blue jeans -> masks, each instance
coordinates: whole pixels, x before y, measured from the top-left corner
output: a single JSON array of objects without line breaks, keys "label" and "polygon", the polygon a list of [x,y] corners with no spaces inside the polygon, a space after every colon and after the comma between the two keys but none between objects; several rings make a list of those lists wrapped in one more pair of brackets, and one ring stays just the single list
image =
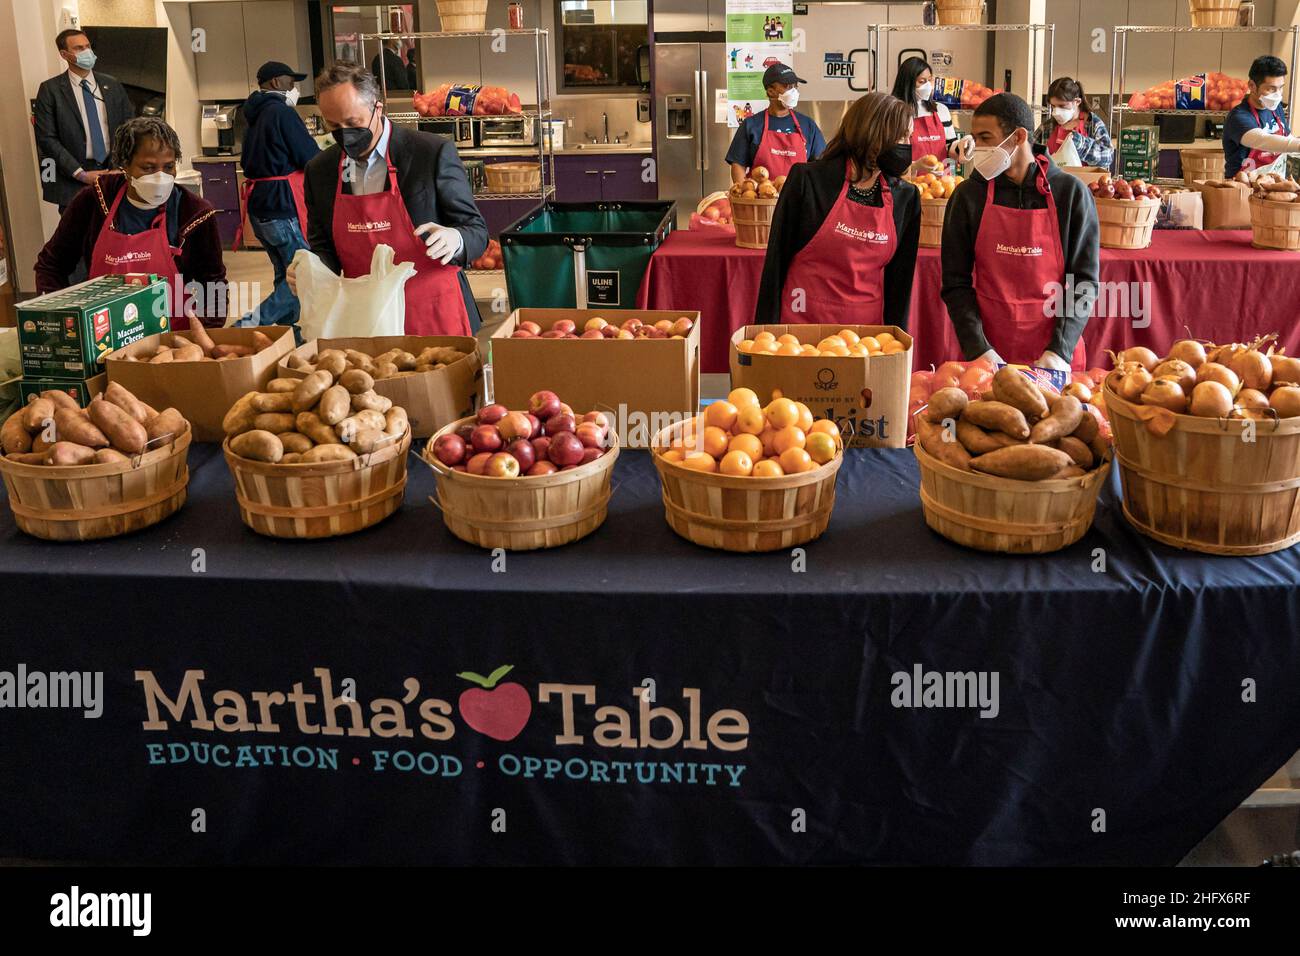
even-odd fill
[{"label": "blue jeans", "polygon": [[243,317],[238,324],[242,326],[271,325],[285,325],[296,326],[299,315],[299,301],[289,288],[285,280],[285,273],[297,250],[310,248],[303,237],[297,219],[263,220],[250,216],[249,221],[251,228],[271,260],[274,270],[274,289],[254,310]]}]

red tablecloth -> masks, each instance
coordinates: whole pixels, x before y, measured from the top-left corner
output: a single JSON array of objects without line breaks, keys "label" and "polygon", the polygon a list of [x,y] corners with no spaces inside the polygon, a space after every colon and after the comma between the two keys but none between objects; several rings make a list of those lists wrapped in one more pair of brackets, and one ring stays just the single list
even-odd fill
[{"label": "red tablecloth", "polygon": [[[1109,366],[1106,350],[1145,344],[1158,351],[1186,333],[1219,342],[1248,340],[1258,333],[1277,331],[1289,354],[1300,354],[1300,254],[1252,248],[1250,231],[1169,231],[1156,231],[1150,248],[1138,251],[1102,250],[1101,277],[1108,304],[1122,305],[1124,294],[1143,308],[1145,318],[1133,318],[1131,306],[1120,316],[1094,314],[1085,331],[1090,366]],[[740,326],[752,322],[764,252],[736,248],[732,237],[677,230],[654,253],[638,296],[638,307],[658,309],[698,309],[702,315],[702,367],[705,372],[727,372],[730,335]],[[939,250],[922,249],[918,260],[909,331],[915,339],[914,366],[921,369],[960,356],[940,293],[941,271]],[[824,321],[852,324],[852,315],[839,314]]]}]

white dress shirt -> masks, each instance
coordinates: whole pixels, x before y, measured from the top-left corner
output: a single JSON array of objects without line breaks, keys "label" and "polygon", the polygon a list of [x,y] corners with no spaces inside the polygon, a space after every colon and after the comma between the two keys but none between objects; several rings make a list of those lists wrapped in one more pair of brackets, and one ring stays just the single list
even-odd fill
[{"label": "white dress shirt", "polygon": [[[65,72],[72,86],[74,98],[80,113],[85,141],[85,154],[82,158],[93,159],[92,140],[81,83],[82,79],[70,69]],[[111,155],[112,144],[109,135],[107,117],[107,108],[92,71],[84,79],[89,82],[92,95],[96,97],[96,110],[103,140]]]},{"label": "white dress shirt", "polygon": [[345,181],[351,184],[350,195],[368,195],[384,191],[387,187],[387,161],[386,156],[392,125],[385,115],[383,119],[383,128],[378,144],[364,160],[364,166],[358,171],[358,164],[349,157],[345,157],[343,171]]}]

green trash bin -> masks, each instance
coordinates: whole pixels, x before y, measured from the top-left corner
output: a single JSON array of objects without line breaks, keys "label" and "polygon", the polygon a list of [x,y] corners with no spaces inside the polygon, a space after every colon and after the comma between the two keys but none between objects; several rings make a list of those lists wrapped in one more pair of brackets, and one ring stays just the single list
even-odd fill
[{"label": "green trash bin", "polygon": [[499,235],[511,308],[589,308],[634,309],[639,288],[653,252],[673,228],[676,207],[673,201],[628,202],[551,203],[535,209]]}]

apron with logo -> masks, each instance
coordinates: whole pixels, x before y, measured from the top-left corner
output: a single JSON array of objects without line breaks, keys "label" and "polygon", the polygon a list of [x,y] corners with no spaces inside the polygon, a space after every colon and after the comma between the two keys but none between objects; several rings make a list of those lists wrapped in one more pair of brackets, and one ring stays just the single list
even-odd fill
[{"label": "apron with logo", "polygon": [[[1286,173],[1286,154],[1279,154],[1264,150],[1250,149],[1247,157],[1242,163],[1241,168],[1248,171],[1267,172],[1272,172],[1285,177]],[[1289,135],[1289,130],[1276,111],[1270,111],[1277,123],[1277,127],[1281,135]],[[1259,114],[1252,104],[1247,103],[1248,108],[1260,128],[1268,132]]]},{"label": "apron with logo", "polygon": [[[887,182],[880,180],[882,207],[867,206],[849,199],[849,184],[846,171],[846,180],[836,203],[811,241],[795,255],[786,277],[782,297],[781,322],[785,324],[810,323],[881,325],[884,317],[883,272],[898,247],[893,212],[892,193]],[[793,310],[796,303],[805,306],[801,312]]]},{"label": "apron with logo", "polygon": [[789,112],[795,127],[794,132],[781,132],[770,129],[770,115],[763,115],[764,131],[751,167],[764,166],[772,179],[788,174],[793,165],[806,162],[808,158],[806,144],[794,110]]},{"label": "apron with logo", "polygon": [[294,201],[301,234],[305,241],[307,234],[307,215],[304,192],[304,184],[305,174],[301,169],[288,174],[277,176],[245,179],[240,192],[240,221],[235,234],[231,250],[238,250],[242,244],[243,228],[248,216],[248,201],[255,183],[285,181],[289,184]]},{"label": "apron with logo", "polygon": [[113,225],[120,205],[130,188],[129,183],[124,183],[110,206],[104,223],[93,247],[88,272],[88,278],[135,273],[153,273],[163,278],[170,278],[172,289],[170,318],[183,318],[184,287],[176,262],[182,248],[170,246],[166,223],[167,203],[162,204],[150,228],[133,235],[120,233]]},{"label": "apron with logo", "polygon": [[932,155],[941,160],[945,159],[947,154],[945,134],[942,121],[936,112],[925,116],[917,116],[914,120],[911,141],[913,163],[928,155]]},{"label": "apron with logo", "polygon": [[[1018,209],[994,204],[994,180],[989,180],[981,224],[975,241],[974,284],[985,335],[994,350],[1009,364],[1033,365],[1048,347],[1057,319],[1046,312],[1048,301],[1061,298],[1051,290],[1064,284],[1065,270],[1056,205],[1045,180],[1047,207],[1043,209]],[[1086,370],[1086,349],[1081,336],[1069,361],[1073,370]],[[1047,159],[1037,158],[1038,169],[1046,177]]]},{"label": "apron with logo", "polygon": [[405,285],[405,332],[409,335],[471,335],[470,325],[459,281],[460,267],[450,264],[444,265],[427,257],[425,242],[417,234],[398,187],[396,168],[388,161],[388,190],[367,195],[346,195],[342,189],[345,157],[341,157],[332,226],[332,237],[343,275],[349,278],[368,275],[375,246],[386,244],[394,250],[394,262],[412,262],[417,270]]}]

